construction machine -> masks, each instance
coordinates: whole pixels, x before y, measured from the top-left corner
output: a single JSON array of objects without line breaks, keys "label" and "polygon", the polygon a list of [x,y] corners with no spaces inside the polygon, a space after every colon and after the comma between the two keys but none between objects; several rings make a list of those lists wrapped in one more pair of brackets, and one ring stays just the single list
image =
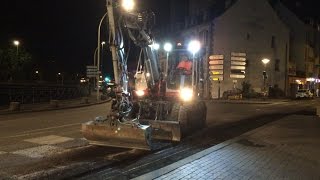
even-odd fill
[{"label": "construction machine", "polygon": [[[140,13],[133,11],[132,6],[134,5],[132,1],[128,0],[119,1],[115,0],[107,0],[107,11],[109,34],[109,44],[112,55],[115,82],[114,95],[110,112],[106,117],[98,117],[94,120],[83,124],[81,131],[90,144],[105,146],[153,150],[155,141],[179,141],[186,136],[205,127],[206,123],[206,106],[199,96],[203,77],[201,59],[198,52],[200,45],[196,40],[189,44],[189,50],[179,43],[177,48],[167,44],[165,48],[166,52],[160,53],[156,44],[151,30],[154,23],[154,13],[146,11]],[[137,68],[133,78],[135,85],[129,85],[132,79],[130,79],[127,67],[128,61],[137,61]],[[136,59],[128,59],[128,54],[130,42],[141,49],[139,55]],[[121,7],[120,3],[126,4],[126,11]]]}]

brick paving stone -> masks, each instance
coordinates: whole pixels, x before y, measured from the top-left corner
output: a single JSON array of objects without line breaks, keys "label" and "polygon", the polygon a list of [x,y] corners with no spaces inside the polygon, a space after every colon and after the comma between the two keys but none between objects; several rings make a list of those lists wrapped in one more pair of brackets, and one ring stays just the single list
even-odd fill
[{"label": "brick paving stone", "polygon": [[[172,179],[176,178],[187,179],[252,179],[269,179],[273,180],[278,179],[320,179],[320,126],[319,119],[311,118],[308,116],[291,116],[265,126],[229,141],[223,148],[215,149],[212,152],[192,161],[165,174],[164,179]],[[252,143],[243,143],[248,141]]]}]

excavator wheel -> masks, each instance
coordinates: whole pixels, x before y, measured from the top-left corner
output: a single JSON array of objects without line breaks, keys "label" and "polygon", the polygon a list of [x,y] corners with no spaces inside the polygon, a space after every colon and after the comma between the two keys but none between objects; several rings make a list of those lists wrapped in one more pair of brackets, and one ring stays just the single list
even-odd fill
[{"label": "excavator wheel", "polygon": [[204,102],[196,102],[198,103],[188,104],[183,104],[180,108],[179,112],[179,116],[178,120],[180,123],[182,135],[182,137],[184,137],[188,135],[205,127],[206,125],[206,115],[207,111],[206,110],[206,106]]}]

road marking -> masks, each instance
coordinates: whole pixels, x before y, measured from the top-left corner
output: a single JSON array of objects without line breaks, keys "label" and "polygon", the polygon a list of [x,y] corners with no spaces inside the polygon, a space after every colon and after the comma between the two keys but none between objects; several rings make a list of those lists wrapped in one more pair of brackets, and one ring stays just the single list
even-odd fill
[{"label": "road marking", "polygon": [[0,150],[0,155],[7,154],[7,152],[1,151]]},{"label": "road marking", "polygon": [[[33,134],[40,133],[39,131],[44,131],[48,132],[48,130],[50,130],[66,127],[76,126],[76,125],[80,126],[82,124],[80,123],[73,123],[75,124],[70,124],[58,126],[47,128],[38,129],[27,131],[22,132],[22,133],[17,135],[4,137],[0,137],[0,139],[14,138],[17,137],[25,136],[35,133]],[[80,130],[80,127],[79,128]]]},{"label": "road marking", "polygon": [[46,156],[49,156],[56,153],[57,152],[62,151],[62,149],[58,147],[47,145],[43,145],[45,146],[41,146],[25,149],[12,152],[14,154],[20,155],[32,158],[42,158]]},{"label": "road marking", "polygon": [[53,135],[48,135],[50,136],[44,136],[42,137],[27,139],[23,141],[39,144],[44,145],[52,145],[62,143],[73,140],[73,138],[59,136]]}]

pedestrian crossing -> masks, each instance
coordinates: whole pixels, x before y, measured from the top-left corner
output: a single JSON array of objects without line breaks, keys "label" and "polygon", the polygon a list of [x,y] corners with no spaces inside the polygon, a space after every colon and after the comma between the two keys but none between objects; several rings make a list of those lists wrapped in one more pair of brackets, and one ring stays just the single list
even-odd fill
[{"label": "pedestrian crossing", "polygon": [[24,140],[24,141],[33,143],[37,144],[46,145],[52,145],[62,143],[69,141],[71,141],[74,139],[72,138],[65,137],[53,135],[48,135],[50,136],[45,136],[36,138],[28,139]]},{"label": "pedestrian crossing", "polygon": [[47,145],[42,145],[44,146],[39,146],[31,148],[25,149],[20,150],[12,152],[12,154],[20,155],[25,156],[31,158],[42,158],[55,154],[55,153],[63,151],[64,150],[58,147]]},{"label": "pedestrian crossing", "polygon": [[10,151],[0,151],[0,156],[12,155],[16,155],[21,156],[26,158],[37,159],[48,157],[58,153],[61,153],[73,147],[79,147],[84,146],[88,144],[86,140],[83,138],[73,138],[55,135],[50,135],[46,136],[43,136],[25,139],[22,140],[22,142],[27,143],[27,146],[24,147],[26,148],[20,147],[22,149],[17,149]]},{"label": "pedestrian crossing", "polygon": [[0,155],[7,154],[7,152],[1,151],[0,150]]}]

